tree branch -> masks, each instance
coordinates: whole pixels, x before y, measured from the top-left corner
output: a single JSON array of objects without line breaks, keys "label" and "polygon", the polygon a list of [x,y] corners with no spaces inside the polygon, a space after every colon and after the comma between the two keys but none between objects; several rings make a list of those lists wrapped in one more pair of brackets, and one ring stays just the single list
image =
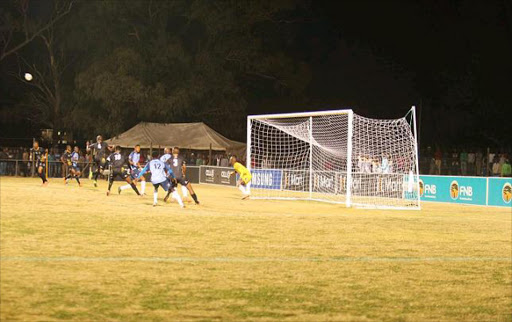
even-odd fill
[{"label": "tree branch", "polygon": [[[64,11],[57,13],[55,17],[51,19],[48,23],[32,34],[28,36],[28,29],[25,24],[24,30],[26,35],[25,40],[20,43],[14,47],[8,50],[7,49],[9,43],[6,43],[2,52],[0,55],[0,61],[12,54],[16,52],[28,44],[32,41],[37,37],[54,25],[59,20],[70,12],[73,5],[74,1],[72,0]],[[25,14],[24,25],[26,21],[26,16]]]}]

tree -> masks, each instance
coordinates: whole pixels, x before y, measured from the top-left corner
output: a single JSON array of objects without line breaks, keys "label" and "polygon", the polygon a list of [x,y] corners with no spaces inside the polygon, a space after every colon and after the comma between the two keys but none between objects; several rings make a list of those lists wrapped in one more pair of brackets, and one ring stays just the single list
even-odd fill
[{"label": "tree", "polygon": [[[0,32],[0,61],[22,49],[44,33],[55,26],[60,20],[70,12],[74,4],[74,0],[54,0],[54,9],[49,17],[36,18],[37,13],[31,12],[30,0],[10,0],[5,2],[5,6],[0,12],[0,19],[1,23]],[[42,2],[49,2],[47,1],[39,1]]]}]

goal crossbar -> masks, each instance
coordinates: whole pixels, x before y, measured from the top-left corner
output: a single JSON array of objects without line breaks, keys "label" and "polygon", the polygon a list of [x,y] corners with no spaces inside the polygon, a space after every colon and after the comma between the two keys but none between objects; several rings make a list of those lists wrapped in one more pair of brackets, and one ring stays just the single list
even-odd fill
[{"label": "goal crossbar", "polygon": [[248,118],[250,120],[254,119],[279,118],[286,118],[305,117],[320,116],[337,115],[348,114],[352,112],[352,109],[342,109],[338,110],[330,110],[310,112],[285,113],[271,114],[253,115],[249,115]]}]

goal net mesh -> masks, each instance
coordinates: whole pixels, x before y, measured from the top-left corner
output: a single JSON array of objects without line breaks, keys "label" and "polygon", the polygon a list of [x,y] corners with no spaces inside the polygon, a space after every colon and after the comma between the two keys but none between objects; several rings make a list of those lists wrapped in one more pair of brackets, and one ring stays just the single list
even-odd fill
[{"label": "goal net mesh", "polygon": [[[248,144],[250,165],[252,175],[251,192],[253,198],[286,199],[306,199],[340,203],[362,207],[391,208],[418,208],[419,204],[417,195],[418,175],[416,165],[417,159],[415,139],[409,122],[405,117],[393,120],[382,120],[366,118],[349,112],[327,115],[284,117],[280,116],[250,117],[249,122],[250,140]],[[351,138],[349,124],[352,119],[352,134]]]}]

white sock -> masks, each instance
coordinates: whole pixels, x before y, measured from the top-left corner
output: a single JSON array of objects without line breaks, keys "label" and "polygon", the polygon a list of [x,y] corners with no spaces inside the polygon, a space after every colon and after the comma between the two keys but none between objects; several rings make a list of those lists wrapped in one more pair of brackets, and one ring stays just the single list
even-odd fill
[{"label": "white sock", "polygon": [[248,195],[250,195],[250,183],[249,183],[247,184],[246,184],[245,188],[247,196]]},{"label": "white sock", "polygon": [[182,186],[181,189],[182,187],[182,194],[185,199],[188,195],[188,190],[186,186]]},{"label": "white sock", "polygon": [[241,192],[245,195],[246,193],[245,186],[241,185],[239,185],[239,188]]},{"label": "white sock", "polygon": [[156,189],[154,192],[154,204],[158,203],[157,202],[158,195],[158,191]]},{"label": "white sock", "polygon": [[177,199],[177,201],[182,208],[184,205],[182,200],[180,196],[177,192],[178,191],[174,191],[172,192],[172,196],[176,201]]},{"label": "white sock", "polygon": [[123,190],[131,188],[131,185],[129,184],[127,184],[122,186],[121,185],[120,189]]},{"label": "white sock", "polygon": [[141,192],[139,193],[143,194],[145,193],[146,181],[141,181]]}]

